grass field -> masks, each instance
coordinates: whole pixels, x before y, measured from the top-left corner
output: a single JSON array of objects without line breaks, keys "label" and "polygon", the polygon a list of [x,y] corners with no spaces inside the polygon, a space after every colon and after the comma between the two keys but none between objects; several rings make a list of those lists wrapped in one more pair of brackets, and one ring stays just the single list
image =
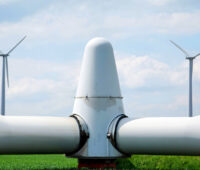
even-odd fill
[{"label": "grass field", "polygon": [[[128,169],[145,170],[150,169],[148,170],[154,169],[181,170],[189,170],[187,169],[195,170],[199,170],[200,168],[200,157],[182,156],[154,156],[140,155],[136,155],[129,158],[116,160],[117,168],[118,169]],[[77,159],[67,158],[63,155],[4,155],[0,156],[0,169],[3,170],[11,169],[14,170],[20,170],[24,169],[33,170],[53,170],[76,169],[78,162],[77,164]]]}]

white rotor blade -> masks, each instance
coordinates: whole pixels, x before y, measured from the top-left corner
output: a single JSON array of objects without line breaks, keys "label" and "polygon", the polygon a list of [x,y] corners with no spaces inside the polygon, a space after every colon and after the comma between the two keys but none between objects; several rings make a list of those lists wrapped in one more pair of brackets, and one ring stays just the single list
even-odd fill
[{"label": "white rotor blade", "polygon": [[199,52],[198,54],[194,56],[194,58],[198,57],[200,54]]},{"label": "white rotor blade", "polygon": [[8,65],[8,61],[7,56],[5,59],[6,63],[5,68],[6,66],[6,70],[7,80],[7,84],[9,88],[9,78]]},{"label": "white rotor blade", "polygon": [[179,49],[188,57],[190,57],[188,53],[178,45],[174,42],[170,40],[171,43],[173,44]]},{"label": "white rotor blade", "polygon": [[119,124],[117,128],[116,135],[116,142],[118,149],[124,153],[131,154],[165,154],[188,155],[200,155],[200,116],[196,116],[191,118],[189,117],[160,117],[152,118],[130,119],[122,119]]},{"label": "white rotor blade", "polygon": [[40,153],[46,154],[70,153],[74,152],[78,149],[80,142],[80,131],[79,126],[75,119],[70,117],[53,117],[19,116],[0,116],[0,154],[42,154]]},{"label": "white rotor blade", "polygon": [[25,35],[10,51],[8,51],[7,55],[8,55],[21,43],[26,37]]}]

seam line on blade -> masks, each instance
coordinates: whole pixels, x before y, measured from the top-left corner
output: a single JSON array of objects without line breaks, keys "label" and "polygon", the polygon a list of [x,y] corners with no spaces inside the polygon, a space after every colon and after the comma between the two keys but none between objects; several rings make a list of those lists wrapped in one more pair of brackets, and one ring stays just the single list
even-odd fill
[{"label": "seam line on blade", "polygon": [[81,99],[82,98],[88,99],[89,98],[110,98],[108,99],[116,98],[123,99],[123,97],[119,96],[80,96],[76,97],[73,98],[79,98]]}]

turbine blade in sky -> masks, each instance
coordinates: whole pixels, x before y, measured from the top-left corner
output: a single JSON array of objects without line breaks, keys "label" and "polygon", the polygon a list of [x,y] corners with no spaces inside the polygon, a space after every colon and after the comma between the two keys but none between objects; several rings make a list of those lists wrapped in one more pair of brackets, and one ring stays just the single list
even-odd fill
[{"label": "turbine blade in sky", "polygon": [[176,46],[178,48],[188,57],[190,57],[188,53],[178,45],[174,42],[170,40],[170,42]]},{"label": "turbine blade in sky", "polygon": [[198,53],[198,54],[193,57],[195,58],[197,57],[200,56],[200,53]]},{"label": "turbine blade in sky", "polygon": [[21,43],[26,37],[25,35],[11,50],[6,54],[8,55]]}]

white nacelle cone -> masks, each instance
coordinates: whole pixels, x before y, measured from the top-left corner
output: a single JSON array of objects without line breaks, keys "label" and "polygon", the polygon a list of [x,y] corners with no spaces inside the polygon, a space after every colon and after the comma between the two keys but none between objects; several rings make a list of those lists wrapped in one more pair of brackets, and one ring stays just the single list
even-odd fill
[{"label": "white nacelle cone", "polygon": [[92,97],[121,97],[121,95],[118,78],[115,61],[114,58],[113,49],[111,45],[108,41],[103,38],[94,38],[88,42],[85,48],[83,61],[82,66],[80,79],[79,84],[77,91],[76,97],[87,97],[85,96]]},{"label": "white nacelle cone", "polygon": [[87,157],[94,158],[108,158],[123,156],[115,149],[107,138],[107,134],[109,126],[111,122],[115,117],[124,113],[121,94],[119,84],[115,61],[112,46],[108,41],[103,38],[94,38],[88,42],[85,48],[83,61],[80,78],[74,105],[73,113],[81,116],[85,121],[88,126],[89,132],[90,137],[85,145],[75,156]]}]

